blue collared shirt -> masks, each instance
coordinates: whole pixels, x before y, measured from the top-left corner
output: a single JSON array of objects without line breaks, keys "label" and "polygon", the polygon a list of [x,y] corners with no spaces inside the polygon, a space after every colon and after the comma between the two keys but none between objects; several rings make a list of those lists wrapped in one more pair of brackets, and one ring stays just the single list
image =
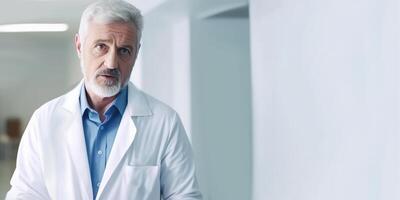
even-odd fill
[{"label": "blue collared shirt", "polygon": [[85,86],[82,86],[80,96],[80,103],[83,127],[90,170],[91,179],[93,191],[93,197],[95,198],[97,194],[105,169],[109,155],[123,114],[127,104],[127,87],[122,89],[105,113],[105,119],[102,123],[99,115],[88,103],[85,88]]}]

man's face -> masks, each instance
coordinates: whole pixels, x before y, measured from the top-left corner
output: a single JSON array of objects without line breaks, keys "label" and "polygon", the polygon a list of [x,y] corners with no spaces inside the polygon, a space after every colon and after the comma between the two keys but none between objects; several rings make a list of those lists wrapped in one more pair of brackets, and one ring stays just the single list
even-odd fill
[{"label": "man's face", "polygon": [[[84,76],[86,89],[100,97],[108,97],[116,95],[120,90],[123,87],[127,84],[135,62],[139,47],[138,45],[136,27],[130,23],[114,23],[104,24],[89,22],[87,27],[86,36],[76,36],[75,42],[77,51],[80,58],[82,70]],[[82,37],[85,37],[82,44]]]}]

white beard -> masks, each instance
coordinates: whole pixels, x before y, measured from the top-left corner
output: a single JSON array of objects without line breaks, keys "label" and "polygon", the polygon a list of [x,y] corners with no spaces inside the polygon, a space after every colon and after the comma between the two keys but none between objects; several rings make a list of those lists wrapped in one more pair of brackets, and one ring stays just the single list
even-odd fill
[{"label": "white beard", "polygon": [[95,77],[92,79],[86,79],[85,77],[85,85],[87,88],[87,89],[91,91],[96,95],[100,97],[111,97],[117,95],[121,88],[121,85],[119,79],[115,84],[111,85],[100,85],[96,83]]},{"label": "white beard", "polygon": [[86,89],[91,91],[92,92],[96,95],[103,98],[106,97],[111,97],[116,95],[121,89],[121,82],[119,77],[116,81],[110,82],[106,81],[104,85],[102,85],[98,84],[96,80],[97,74],[97,70],[93,77],[88,77],[86,73],[85,74],[85,69],[83,61],[83,59],[81,59],[81,70],[84,77],[85,85]]}]

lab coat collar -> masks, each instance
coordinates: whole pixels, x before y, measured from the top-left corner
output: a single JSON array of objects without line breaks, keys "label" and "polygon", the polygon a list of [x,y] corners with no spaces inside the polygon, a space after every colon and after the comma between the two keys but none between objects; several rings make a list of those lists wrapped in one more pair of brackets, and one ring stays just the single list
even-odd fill
[{"label": "lab coat collar", "polygon": [[[127,106],[125,112],[128,111],[131,115],[132,116],[148,116],[152,115],[152,112],[148,102],[143,92],[136,88],[136,87],[132,82],[128,82],[128,101]],[[80,111],[79,102],[79,96],[81,91],[80,91],[84,83],[84,80],[81,80],[79,84],[72,90],[68,93],[67,92],[66,97],[63,103],[63,107],[67,110],[72,113],[78,112]]]}]

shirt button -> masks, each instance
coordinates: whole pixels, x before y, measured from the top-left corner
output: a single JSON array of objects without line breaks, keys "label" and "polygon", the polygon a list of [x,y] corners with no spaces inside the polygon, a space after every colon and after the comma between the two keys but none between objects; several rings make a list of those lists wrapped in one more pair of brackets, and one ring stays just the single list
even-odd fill
[{"label": "shirt button", "polygon": [[103,152],[100,150],[96,153],[99,155],[102,155]]},{"label": "shirt button", "polygon": [[100,186],[100,182],[98,182],[96,186],[99,187]]},{"label": "shirt button", "polygon": [[100,126],[100,130],[103,130],[104,128],[104,126]]}]

